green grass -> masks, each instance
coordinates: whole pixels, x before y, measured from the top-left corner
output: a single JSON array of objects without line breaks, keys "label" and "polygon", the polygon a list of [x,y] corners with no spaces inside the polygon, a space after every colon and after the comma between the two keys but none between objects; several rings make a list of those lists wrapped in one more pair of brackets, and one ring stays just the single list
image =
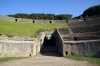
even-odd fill
[{"label": "green grass", "polygon": [[66,27],[66,24],[40,24],[26,23],[16,22],[12,22],[8,21],[0,20],[0,34],[13,35],[27,36],[35,36],[37,31],[40,29],[44,29],[53,30],[58,27]]},{"label": "green grass", "polygon": [[80,61],[87,61],[91,63],[96,64],[99,66],[100,66],[100,58],[89,57],[77,56],[66,56],[66,58],[67,58]]},{"label": "green grass", "polygon": [[5,58],[0,58],[0,63],[13,60],[24,59],[29,57],[3,57]]}]

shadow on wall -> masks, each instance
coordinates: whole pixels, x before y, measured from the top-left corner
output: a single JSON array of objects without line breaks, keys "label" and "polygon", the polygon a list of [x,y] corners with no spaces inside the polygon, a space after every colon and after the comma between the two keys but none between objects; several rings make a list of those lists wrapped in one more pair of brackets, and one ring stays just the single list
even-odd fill
[{"label": "shadow on wall", "polygon": [[100,51],[97,52],[97,53],[93,55],[93,57],[100,58]]}]

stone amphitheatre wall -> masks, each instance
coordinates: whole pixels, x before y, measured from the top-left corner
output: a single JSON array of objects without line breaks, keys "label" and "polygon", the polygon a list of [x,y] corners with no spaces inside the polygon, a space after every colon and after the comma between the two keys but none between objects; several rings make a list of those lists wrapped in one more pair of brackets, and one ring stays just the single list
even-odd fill
[{"label": "stone amphitheatre wall", "polygon": [[33,57],[38,53],[39,53],[41,48],[43,47],[44,38],[47,34],[51,34],[54,32],[50,31],[46,31],[44,32],[40,32],[37,37],[29,36],[18,36],[6,35],[2,35],[1,33],[0,38],[0,57],[31,57],[29,56]]},{"label": "stone amphitheatre wall", "polygon": [[[100,36],[98,36],[100,32],[85,33],[81,33],[69,34],[63,34],[61,33],[63,32],[58,30],[59,35],[62,39],[62,45],[63,49],[62,53],[63,51],[63,56],[70,55],[83,56],[97,57],[100,57],[100,38],[96,39],[98,38],[92,40],[92,38],[90,37],[90,39],[86,40],[87,39],[83,40],[84,39],[80,40],[74,40],[73,38],[73,41],[71,37],[72,37],[76,36],[74,37],[80,37],[80,35],[83,39],[85,36],[92,36],[93,38],[93,36],[98,37]],[[64,37],[66,38],[63,38]],[[72,40],[69,40],[70,39]]]},{"label": "stone amphitheatre wall", "polygon": [[32,56],[36,55],[37,51],[38,53],[37,49],[38,49],[36,42],[35,43],[36,39],[34,37],[26,36],[18,36],[4,35],[0,35],[0,57],[30,57],[28,56],[34,57]]},{"label": "stone amphitheatre wall", "polygon": [[62,56],[64,55],[63,48],[64,50],[63,45],[63,41],[60,35],[59,34],[59,33],[56,29],[53,33],[53,35],[55,38],[56,43],[58,50]]},{"label": "stone amphitheatre wall", "polygon": [[66,53],[67,51],[68,55],[72,55],[83,56],[98,57],[100,57],[100,40],[87,40],[89,41],[85,40],[87,41],[64,41],[64,45],[65,47],[64,52],[65,50],[65,57],[67,54]]},{"label": "stone amphitheatre wall", "polygon": [[64,24],[68,21],[66,20],[34,20],[30,19],[18,18],[11,17],[5,16],[0,16],[0,20],[12,21],[15,22],[21,22],[34,23],[39,23],[46,24],[59,23]]},{"label": "stone amphitheatre wall", "polygon": [[34,48],[36,48],[34,42],[35,41],[1,41],[0,39],[0,57],[26,57],[33,56],[37,53],[33,51],[37,50]]}]

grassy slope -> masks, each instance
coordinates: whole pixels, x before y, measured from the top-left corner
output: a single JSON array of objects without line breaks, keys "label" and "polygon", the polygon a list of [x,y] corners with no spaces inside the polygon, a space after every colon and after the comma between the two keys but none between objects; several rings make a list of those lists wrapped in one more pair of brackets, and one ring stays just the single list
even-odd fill
[{"label": "grassy slope", "polygon": [[100,66],[100,58],[89,57],[77,56],[66,56],[66,58],[77,60],[82,61],[87,61],[91,63],[96,64],[99,66]]},{"label": "grassy slope", "polygon": [[36,35],[37,30],[40,29],[44,29],[53,30],[58,27],[66,27],[66,24],[37,24],[27,23],[13,22],[8,21],[0,20],[0,34],[13,35],[25,35],[32,36]]},{"label": "grassy slope", "polygon": [[5,58],[0,58],[0,64],[2,62],[14,60],[22,59],[29,58],[27,57],[3,57]]}]

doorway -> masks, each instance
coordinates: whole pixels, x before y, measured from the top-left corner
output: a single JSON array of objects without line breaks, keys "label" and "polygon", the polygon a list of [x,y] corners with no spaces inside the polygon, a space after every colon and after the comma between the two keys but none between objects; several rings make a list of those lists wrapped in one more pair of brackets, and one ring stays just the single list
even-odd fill
[{"label": "doorway", "polygon": [[50,25],[52,22],[53,21],[49,21]]},{"label": "doorway", "polygon": [[17,22],[17,19],[15,19],[15,22]]},{"label": "doorway", "polygon": [[33,22],[34,23],[35,23],[34,19]]}]

